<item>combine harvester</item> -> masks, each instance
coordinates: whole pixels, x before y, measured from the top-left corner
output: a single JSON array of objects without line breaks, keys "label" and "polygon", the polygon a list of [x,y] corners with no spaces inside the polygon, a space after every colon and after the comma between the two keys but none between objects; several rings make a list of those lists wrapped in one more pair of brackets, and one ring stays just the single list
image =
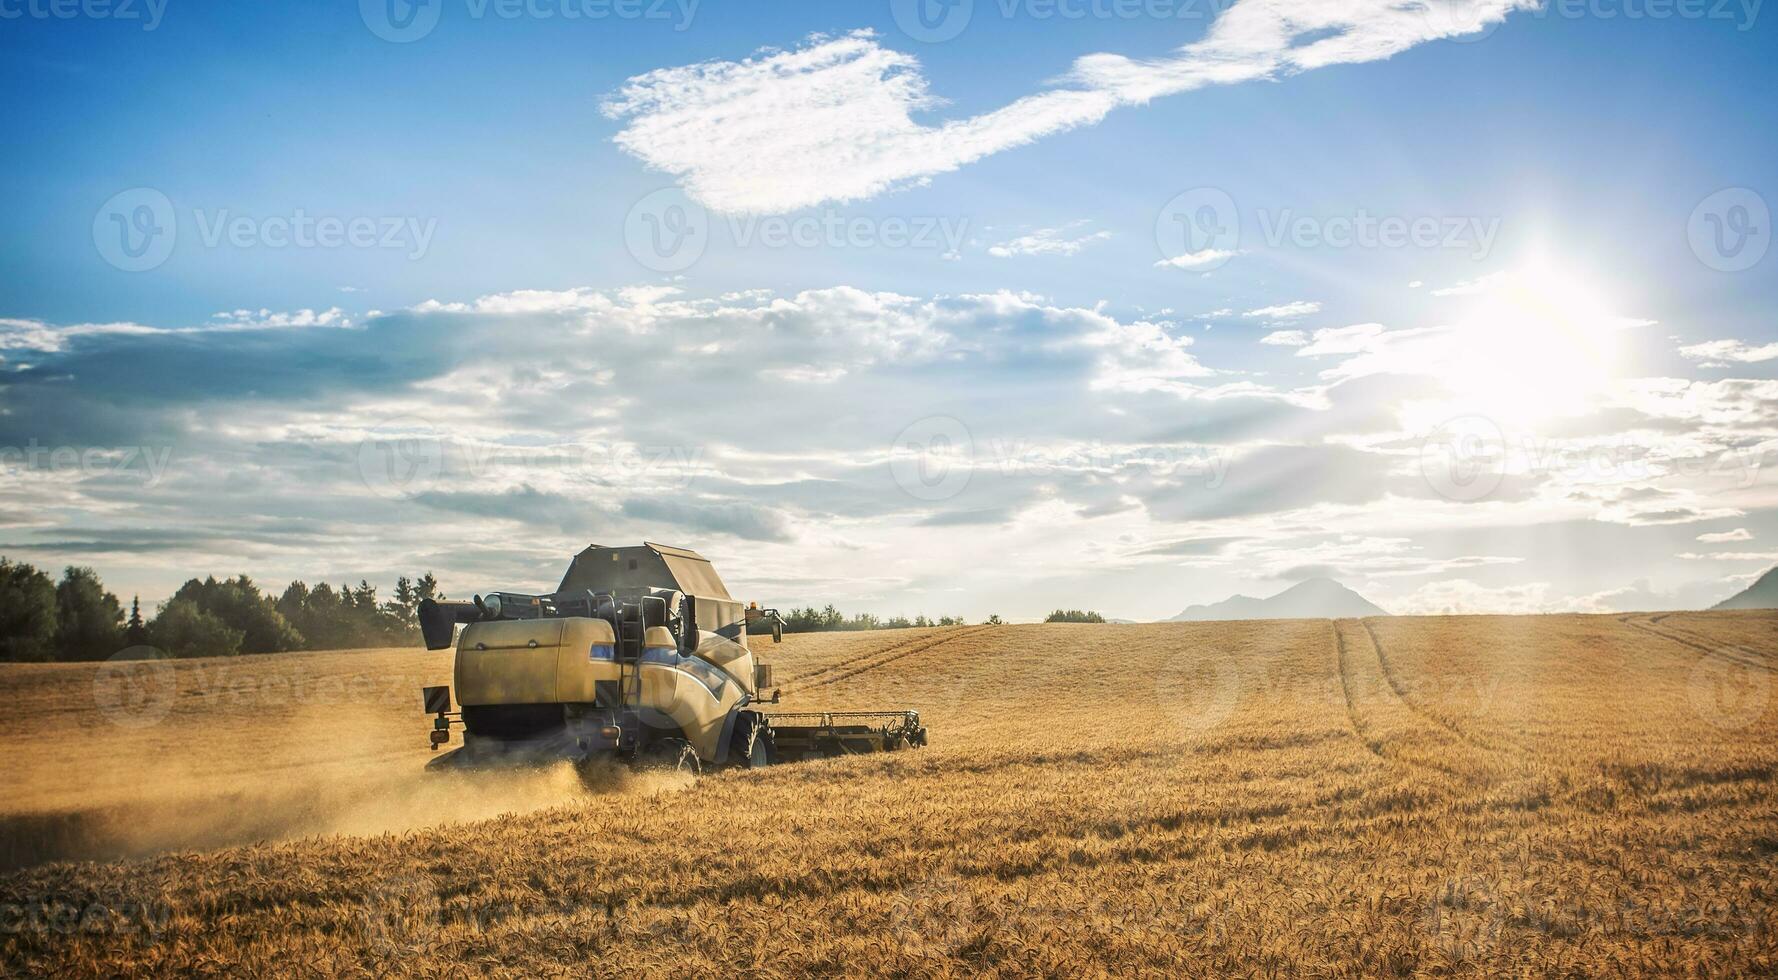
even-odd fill
[{"label": "combine harvester", "polygon": [[781,761],[904,749],[926,745],[927,735],[916,710],[774,713],[773,668],[757,662],[748,642],[750,624],[781,641],[781,624],[775,611],[743,606],[731,597],[710,563],[692,551],[648,543],[638,547],[590,547],[575,556],[557,591],[546,596],[499,592],[476,596],[473,602],[422,602],[418,615],[428,650],[450,649],[459,623],[454,679],[460,710],[453,711],[449,686],[424,688],[425,711],[434,715],[432,749],[449,743],[453,724],[463,728],[463,746],[429,762],[428,769],[507,767],[568,761],[583,769],[601,760],[696,773],[708,767],[758,767]]}]

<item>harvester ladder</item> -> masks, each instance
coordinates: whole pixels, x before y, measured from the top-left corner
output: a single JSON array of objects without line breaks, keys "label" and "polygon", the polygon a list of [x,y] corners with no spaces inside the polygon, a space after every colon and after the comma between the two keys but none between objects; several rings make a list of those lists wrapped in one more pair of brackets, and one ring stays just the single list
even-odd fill
[{"label": "harvester ladder", "polygon": [[623,700],[626,705],[635,706],[641,704],[641,670],[645,625],[640,605],[635,603],[624,603],[619,605],[618,618],[618,654],[620,663],[629,663],[629,674],[626,679],[627,687]]}]

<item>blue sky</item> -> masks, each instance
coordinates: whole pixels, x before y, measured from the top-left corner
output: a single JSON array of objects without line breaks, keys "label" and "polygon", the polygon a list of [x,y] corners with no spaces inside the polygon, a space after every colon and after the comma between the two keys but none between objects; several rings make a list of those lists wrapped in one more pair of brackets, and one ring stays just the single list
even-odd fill
[{"label": "blue sky", "polygon": [[[931,9],[941,39],[909,29],[913,5],[429,1],[413,39],[394,44],[385,3],[83,6],[0,0],[0,84],[7,89],[0,353],[14,376],[0,394],[5,553],[41,564],[93,563],[118,587],[156,599],[196,572],[379,581],[431,566],[456,590],[547,585],[575,541],[671,540],[715,553],[748,594],[774,603],[1029,617],[1061,604],[1137,618],[1330,573],[1394,611],[1647,608],[1712,602],[1778,559],[1766,451],[1778,432],[1769,215],[1778,163],[1773,24],[1758,5],[1600,0],[1538,8],[1505,0],[1330,5],[1284,0],[1065,4],[984,0]],[[338,241],[284,242],[302,217],[337,221]],[[1439,470],[1477,446],[1486,493]],[[924,471],[968,476],[908,490],[909,451]],[[677,227],[694,246],[663,257],[648,243]],[[170,251],[118,252],[150,226]],[[406,453],[398,480],[376,467],[390,446]]]}]

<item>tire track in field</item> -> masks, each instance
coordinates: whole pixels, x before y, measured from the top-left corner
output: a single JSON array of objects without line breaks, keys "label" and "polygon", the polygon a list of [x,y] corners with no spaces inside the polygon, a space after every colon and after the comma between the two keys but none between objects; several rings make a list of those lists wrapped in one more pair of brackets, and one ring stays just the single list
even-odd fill
[{"label": "tire track in field", "polygon": [[1397,697],[1417,715],[1436,724],[1464,742],[1488,752],[1518,754],[1526,750],[1515,742],[1507,738],[1508,745],[1495,744],[1492,738],[1484,738],[1470,731],[1456,721],[1422,704],[1408,693],[1408,689],[1390,663],[1380,639],[1369,619],[1359,620],[1368,636],[1375,651],[1383,676]]},{"label": "tire track in field", "polygon": [[[1385,677],[1383,683],[1369,685],[1378,694],[1386,687],[1393,696],[1384,698],[1383,704],[1361,708],[1357,674],[1364,664],[1375,662],[1377,671],[1385,673],[1379,647],[1360,620],[1339,620],[1334,622],[1337,664],[1348,715],[1356,735],[1374,755],[1402,769],[1417,769],[1436,772],[1470,783],[1487,781],[1492,767],[1488,749],[1429,718],[1395,689],[1394,682]],[[1396,720],[1404,730],[1392,740],[1384,737],[1372,719],[1366,719],[1366,714],[1386,714],[1393,705]],[[1404,744],[1419,748],[1442,743],[1451,750],[1451,763],[1399,750],[1398,745]],[[1373,649],[1368,656],[1360,648],[1366,644]]]},{"label": "tire track in field", "polygon": [[1693,640],[1638,620],[1635,616],[1625,615],[1618,618],[1619,623],[1671,642],[1736,665],[1776,673],[1771,663],[1762,658],[1733,655],[1727,648]]},{"label": "tire track in field", "polygon": [[[988,631],[993,628],[983,625],[936,637],[929,637],[922,640],[878,651],[873,655],[880,656],[886,652],[890,655],[839,674],[834,674],[806,684],[799,684],[785,693],[799,693],[824,686],[878,669],[889,664],[932,649]],[[856,663],[865,658],[852,658],[851,663]]]},{"label": "tire track in field", "polygon": [[1350,724],[1358,738],[1372,754],[1384,759],[1388,758],[1382,751],[1380,741],[1373,739],[1357,710],[1349,677],[1348,662],[1348,649],[1345,634],[1338,621],[1329,621],[1334,633],[1336,661],[1336,672],[1341,683],[1345,708]]},{"label": "tire track in field", "polygon": [[857,663],[897,651],[933,639],[930,635],[900,640],[882,647],[878,647],[853,656],[847,657],[835,662],[788,679],[785,684],[798,684],[831,672],[843,669]]},{"label": "tire track in field", "polygon": [[1674,613],[1664,613],[1648,618],[1649,625],[1678,635],[1682,635],[1701,643],[1714,644],[1715,648],[1732,650],[1748,656],[1768,665],[1772,663],[1773,653],[1756,649],[1739,643],[1714,641],[1711,637],[1692,628],[1669,624],[1665,621]]}]

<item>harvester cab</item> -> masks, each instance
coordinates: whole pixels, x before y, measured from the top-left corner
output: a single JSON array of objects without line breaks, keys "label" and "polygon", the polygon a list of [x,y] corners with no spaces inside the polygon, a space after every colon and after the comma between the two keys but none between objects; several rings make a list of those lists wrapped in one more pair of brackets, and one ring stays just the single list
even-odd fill
[{"label": "harvester cab", "polygon": [[418,613],[427,649],[456,648],[454,683],[458,710],[453,711],[450,687],[425,688],[425,709],[433,715],[432,748],[449,744],[453,727],[462,728],[463,746],[432,761],[428,768],[496,767],[569,761],[583,767],[602,759],[694,772],[716,766],[756,767],[783,760],[924,746],[927,734],[916,711],[778,713],[772,666],[757,662],[748,640],[751,629],[781,642],[782,621],[776,612],[734,601],[709,562],[693,551],[646,543],[638,547],[590,547],[576,555],[556,591],[545,596],[494,591],[465,602],[423,601]]}]

